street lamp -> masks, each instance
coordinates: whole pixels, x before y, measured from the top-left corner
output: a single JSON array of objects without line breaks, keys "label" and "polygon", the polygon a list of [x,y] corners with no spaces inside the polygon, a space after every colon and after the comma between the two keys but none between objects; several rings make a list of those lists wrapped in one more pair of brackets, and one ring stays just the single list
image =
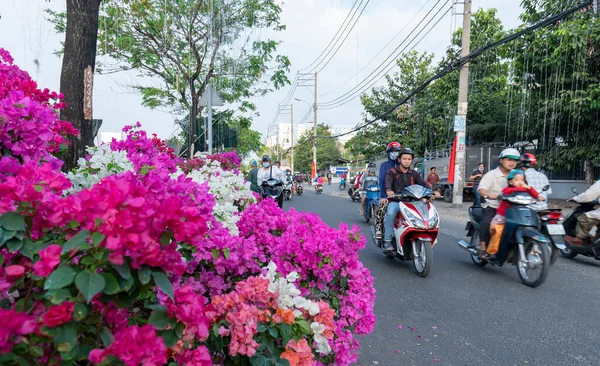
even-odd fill
[{"label": "street lamp", "polygon": [[[317,167],[317,146],[316,142],[317,138],[317,125],[316,112],[317,106],[315,103],[313,106],[315,114],[315,116],[313,126],[313,162],[315,171],[315,175],[316,177]],[[300,101],[306,103],[309,107],[311,106],[309,102],[302,100],[298,98],[294,98],[294,100]],[[316,178],[312,176],[312,174],[311,173],[311,178]]]}]

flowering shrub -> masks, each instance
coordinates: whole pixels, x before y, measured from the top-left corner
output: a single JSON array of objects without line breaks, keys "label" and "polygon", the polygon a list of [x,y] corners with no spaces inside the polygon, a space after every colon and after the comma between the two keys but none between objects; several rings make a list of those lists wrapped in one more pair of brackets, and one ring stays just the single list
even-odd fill
[{"label": "flowering shrub", "polygon": [[[374,326],[372,277],[359,261],[357,251],[365,245],[356,228],[329,228],[314,214],[281,211],[273,201],[265,200],[257,204],[239,170],[240,158],[231,153],[183,162],[156,136],[148,137],[138,124],[126,127],[127,139],[87,150],[91,155],[80,160],[78,168],[66,175],[58,170],[63,163],[55,156],[57,143],[72,130],[64,123],[56,121],[49,98],[55,94],[39,91],[26,74],[13,65],[9,54],[0,49],[0,105],[0,131],[6,131],[11,137],[0,141],[2,174],[0,178],[0,319],[0,365],[30,363],[49,365],[81,363],[139,365],[283,364],[298,365],[327,364],[344,365],[356,361],[358,344],[353,335],[371,332]],[[38,131],[51,131],[42,138],[29,136],[22,124],[39,126]],[[34,114],[26,115],[18,104],[26,100]]]}]

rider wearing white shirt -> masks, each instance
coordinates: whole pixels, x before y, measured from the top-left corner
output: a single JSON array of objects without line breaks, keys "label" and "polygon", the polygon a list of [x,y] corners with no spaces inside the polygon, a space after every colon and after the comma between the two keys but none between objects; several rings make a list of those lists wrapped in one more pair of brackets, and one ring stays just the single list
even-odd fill
[{"label": "rider wearing white shirt", "polygon": [[281,182],[285,182],[285,173],[275,165],[271,165],[271,160],[268,155],[264,155],[262,159],[262,166],[259,170],[257,176],[257,180],[259,187],[265,181],[271,178],[279,179]]}]

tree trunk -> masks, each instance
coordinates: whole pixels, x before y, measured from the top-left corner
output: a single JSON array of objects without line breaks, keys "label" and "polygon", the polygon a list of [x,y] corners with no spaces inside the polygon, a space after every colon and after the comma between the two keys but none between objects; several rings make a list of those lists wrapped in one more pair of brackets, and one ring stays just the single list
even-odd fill
[{"label": "tree trunk", "polygon": [[586,174],[586,185],[588,188],[593,184],[595,180],[594,171],[594,165],[591,159],[589,159],[589,158],[585,160]]},{"label": "tree trunk", "polygon": [[[64,95],[64,102],[68,105],[61,112],[61,119],[71,122],[79,131],[79,136],[70,136],[70,145],[65,160],[64,171],[68,171],[77,166],[77,160],[85,155],[85,147],[93,145],[93,133],[90,103],[88,116],[84,115],[84,74],[86,68],[91,67],[92,76],[95,66],[99,11],[99,7],[102,0],[67,0],[67,19],[62,70],[61,71],[60,90]],[[91,93],[87,94],[91,99]]]}]

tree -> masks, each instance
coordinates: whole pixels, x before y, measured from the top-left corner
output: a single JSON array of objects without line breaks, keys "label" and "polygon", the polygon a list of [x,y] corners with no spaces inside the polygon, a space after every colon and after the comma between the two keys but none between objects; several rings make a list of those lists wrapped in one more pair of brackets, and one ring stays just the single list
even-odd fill
[{"label": "tree", "polygon": [[65,32],[64,52],[60,83],[60,91],[64,96],[65,107],[61,112],[61,119],[71,122],[79,131],[79,136],[69,136],[70,144],[64,159],[65,163],[63,168],[66,172],[77,166],[77,160],[86,153],[84,148],[93,145],[93,136],[91,103],[92,99],[92,79],[95,67],[99,9],[102,0],[66,0],[67,10],[62,25]]},{"label": "tree", "polygon": [[237,133],[237,144],[235,148],[236,152],[242,157],[251,152],[257,153],[262,149],[261,134],[251,128],[252,119],[242,116],[236,116],[233,111],[228,111],[223,118],[225,123],[230,127],[236,129]]},{"label": "tree", "polygon": [[[304,172],[310,173],[312,165],[313,153],[312,149],[313,145],[312,140],[313,135],[312,131],[307,131],[300,137],[294,150],[295,158],[295,169]],[[317,138],[317,169],[323,169],[340,157],[340,152],[337,141],[332,138]],[[317,136],[331,136],[331,130],[326,124],[319,124],[317,127]]]}]

